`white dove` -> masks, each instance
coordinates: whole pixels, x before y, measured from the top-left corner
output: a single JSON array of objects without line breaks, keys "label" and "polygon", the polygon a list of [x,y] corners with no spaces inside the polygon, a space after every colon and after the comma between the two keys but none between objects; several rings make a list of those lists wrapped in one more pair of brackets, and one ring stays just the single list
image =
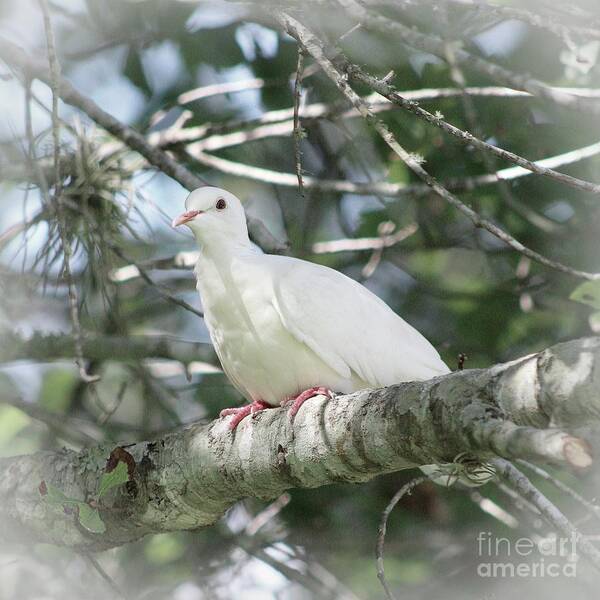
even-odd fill
[{"label": "white dove", "polygon": [[382,387],[401,382],[427,379],[450,371],[432,345],[416,330],[395,313],[379,298],[362,285],[333,269],[292,257],[264,254],[252,244],[249,238],[243,206],[235,195],[217,187],[202,187],[189,194],[185,204],[186,212],[173,220],[173,228],[185,224],[191,229],[200,247],[200,255],[195,270],[207,328],[225,373],[237,389],[251,402],[246,406],[222,410],[221,416],[234,415],[229,424],[232,430],[249,414],[290,402],[290,412],[293,417],[307,398],[322,394],[331,397],[335,391],[346,394],[362,389]]}]

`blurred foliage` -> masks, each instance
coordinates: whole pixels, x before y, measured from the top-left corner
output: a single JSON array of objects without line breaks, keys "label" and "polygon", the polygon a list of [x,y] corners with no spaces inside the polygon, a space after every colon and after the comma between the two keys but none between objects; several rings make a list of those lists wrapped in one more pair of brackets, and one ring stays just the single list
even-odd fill
[{"label": "blurred foliage", "polygon": [[[461,351],[468,356],[467,367],[480,367],[521,356],[563,340],[599,332],[600,288],[526,261],[431,194],[396,197],[361,196],[308,190],[303,199],[295,189],[239,179],[205,168],[174,146],[173,154],[209,182],[233,190],[278,238],[289,237],[292,254],[332,266],[362,281],[430,339],[453,368]],[[267,112],[291,107],[296,51],[293,41],[279,32],[268,11],[221,2],[88,0],[51,3],[63,73],[104,109],[145,133],[163,130],[188,110],[185,128],[254,119]],[[396,473],[362,485],[334,485],[316,490],[293,490],[291,502],[255,536],[243,530],[264,505],[256,501],[243,502],[218,526],[196,532],[158,534],[97,558],[128,598],[292,598],[319,597],[381,598],[373,553],[381,511],[410,473]],[[191,239],[171,231],[167,223],[181,208],[186,192],[163,175],[149,172],[132,153],[111,150],[112,140],[64,105],[63,151],[70,161],[65,177],[69,237],[74,247],[73,269],[79,292],[83,330],[103,336],[166,334],[207,343],[207,332],[198,317],[166,301],[162,293],[139,277],[116,279],[114,269],[136,262],[147,266],[154,281],[199,308],[191,273],[152,266],[154,262],[194,248]],[[192,420],[215,417],[222,408],[242,401],[223,375],[201,366],[187,375],[179,362],[159,360],[91,360],[88,369],[102,378],[93,388],[80,381],[70,359],[25,360],[4,365],[0,377],[0,455],[10,455],[77,445],[57,427],[50,428],[9,401],[13,397],[63,417],[65,429],[86,420],[109,441],[139,439]],[[387,577],[402,598],[499,598],[515,592],[558,599],[568,590],[580,598],[593,597],[586,572],[576,582],[488,581],[476,577],[478,531],[518,537],[518,533],[483,512],[472,494],[427,484],[405,499],[391,517],[386,550]],[[453,1],[385,2],[374,3],[382,13],[425,32],[434,32],[514,71],[530,74],[552,85],[597,88],[600,77],[593,46],[575,35],[570,44],[546,29]],[[45,212],[37,186],[5,180],[0,185],[5,197],[0,232],[16,226],[19,233],[1,239],[0,327],[28,336],[35,331],[71,332],[66,288],[61,266],[62,254],[53,214]],[[576,268],[600,271],[600,206],[596,197],[534,175],[507,182],[514,203],[544,217],[553,229],[545,232],[508,204],[496,184],[460,192],[461,199],[532,248]],[[545,158],[596,142],[600,133],[598,119],[531,98],[474,97],[472,101],[482,138],[530,159]],[[416,184],[418,180],[362,121],[334,116],[303,122],[302,160],[305,173],[317,178]],[[393,36],[353,29],[354,22],[332,3],[301,12],[308,25],[341,47],[352,60],[380,77],[393,70],[393,83],[402,90],[456,86],[445,61],[407,48]],[[107,598],[116,594],[85,557],[38,544],[26,552],[2,548],[0,598]],[[379,113],[404,146],[425,158],[425,167],[441,181],[466,178],[488,172],[480,153],[400,110]],[[27,167],[21,84],[3,67],[0,91],[7,114],[0,142],[1,163]],[[418,232],[385,252],[375,271],[364,277],[370,252],[313,253],[313,242],[343,238],[376,237],[385,220],[400,228],[416,222]],[[293,139],[289,136],[253,140],[216,151],[223,159],[294,174]],[[40,56],[46,51],[38,2],[6,0],[0,3],[0,34],[12,37]],[[549,13],[556,22],[600,28],[597,2],[580,0],[562,8],[541,0],[495,3]],[[179,106],[178,95],[193,88],[262,77],[264,87],[209,97]],[[305,103],[330,102],[340,113],[347,107],[325,76],[317,70],[303,80]],[[462,97],[423,102],[458,127],[472,131]],[[48,112],[32,103],[36,155],[49,160],[51,141]],[[514,514],[526,530],[542,535],[545,527],[495,488],[481,492]],[[600,181],[597,156],[559,169],[585,180]],[[560,474],[584,494],[593,497],[598,478]],[[464,75],[469,86],[496,84],[465,66]],[[34,85],[33,93],[48,108],[48,89]],[[277,564],[298,570],[294,577]]]}]

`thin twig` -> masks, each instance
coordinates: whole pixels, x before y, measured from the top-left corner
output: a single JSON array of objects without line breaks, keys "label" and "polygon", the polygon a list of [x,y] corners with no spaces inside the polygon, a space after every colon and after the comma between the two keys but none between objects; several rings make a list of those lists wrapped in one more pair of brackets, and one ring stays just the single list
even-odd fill
[{"label": "thin twig", "polygon": [[297,54],[297,62],[294,86],[293,125],[294,150],[295,158],[296,176],[297,174],[299,193],[304,198],[304,189],[302,172],[301,153],[301,141],[303,137],[303,131],[300,122],[300,107],[302,91],[301,88],[301,83],[303,75],[304,63],[304,53],[301,47],[298,47]]},{"label": "thin twig", "polygon": [[[267,81],[261,78],[254,78],[240,81],[216,83],[191,89],[179,95],[176,100],[178,105],[184,105],[199,100],[225,94],[236,93],[262,88],[268,85],[278,85],[280,81]],[[168,110],[164,107],[154,113],[149,118],[149,123],[154,126],[161,121],[166,115]]]},{"label": "thin twig", "polygon": [[[558,228],[558,224],[517,201],[514,196],[507,182],[498,177],[498,189],[500,197],[506,205],[534,226],[547,233],[554,233]],[[462,101],[466,120],[469,128],[477,139],[481,140],[484,136],[484,132],[479,120],[477,110],[471,97],[464,93]],[[462,69],[455,59],[453,45],[446,44],[446,60],[449,66],[450,75],[456,85],[464,90],[466,86],[466,78]],[[497,172],[496,160],[493,155],[485,151],[484,147],[476,146],[487,172]],[[531,167],[535,166],[532,162]]]},{"label": "thin twig", "polygon": [[[469,132],[460,129],[444,120],[442,116],[433,114],[424,109],[414,102],[406,100],[395,91],[394,87],[382,80],[367,74],[358,66],[345,61],[344,66],[346,71],[351,78],[370,87],[376,91],[396,105],[406,109],[427,122],[439,128],[456,138],[464,144],[473,146],[538,174],[553,179],[571,187],[596,194],[600,194],[600,184],[590,182],[541,166],[537,163],[524,158],[514,153],[485,142]],[[453,56],[457,56],[454,51]]]},{"label": "thin twig", "polygon": [[34,174],[35,180],[41,192],[42,201],[47,209],[49,202],[48,183],[44,171],[41,167],[36,155],[35,141],[32,124],[31,105],[32,94],[31,87],[31,80],[27,77],[24,83],[25,95],[25,104],[24,108],[25,118],[25,130],[28,143],[27,161],[30,171]]},{"label": "thin twig", "polygon": [[202,99],[224,94],[240,92],[256,89],[260,89],[271,83],[276,84],[280,82],[268,82],[261,78],[256,78],[239,81],[216,83],[192,89],[180,94],[177,98],[177,103],[181,105],[193,102]]},{"label": "thin twig", "polygon": [[385,509],[382,514],[378,531],[378,535],[376,547],[376,557],[377,575],[379,580],[385,591],[388,600],[396,600],[396,599],[386,579],[384,565],[384,550],[388,519],[392,511],[397,504],[406,494],[410,494],[415,487],[428,480],[427,476],[420,476],[413,479],[401,487],[399,491],[395,494]]},{"label": "thin twig", "polygon": [[469,498],[484,512],[497,520],[504,525],[512,529],[518,528],[519,524],[518,519],[511,514],[494,501],[487,497],[482,495],[478,490],[469,490]]},{"label": "thin twig", "polygon": [[494,223],[482,217],[474,210],[449,191],[424,169],[419,158],[405,150],[398,142],[385,123],[377,119],[363,99],[351,88],[343,74],[339,71],[327,57],[323,48],[323,44],[304,26],[292,17],[284,13],[279,13],[279,18],[285,30],[300,43],[306,51],[312,55],[335,85],[360,112],[367,122],[373,127],[386,143],[417,176],[421,179],[437,194],[469,219],[475,227],[485,229],[501,240],[516,251],[543,265],[578,278],[589,280],[600,280],[600,273],[592,273],[578,270],[546,257],[524,245],[510,234]]},{"label": "thin twig", "polygon": [[[223,122],[215,122],[183,128],[173,125],[147,135],[147,139],[150,144],[164,148],[174,145],[204,140],[203,150],[215,150],[272,136],[288,136],[293,130],[293,120],[294,108],[270,110],[255,119],[233,119]],[[495,97],[510,99],[529,99],[536,98],[527,92],[496,86],[472,86],[462,90],[458,88],[426,88],[414,90],[404,90],[397,93],[407,100],[424,102],[463,96],[486,98]],[[306,121],[327,118],[349,119],[361,116],[354,108],[346,109],[335,103],[326,103],[318,102],[302,106],[302,121]],[[365,97],[365,101],[371,105],[374,112],[382,112],[394,109],[394,105],[376,92]],[[600,90],[587,88],[564,88],[555,89],[583,97],[600,98]],[[264,126],[278,124],[278,126],[270,128]],[[306,77],[306,67],[304,71]]]},{"label": "thin twig", "polygon": [[97,421],[100,426],[104,426],[111,418],[120,406],[123,400],[128,385],[128,381],[124,380],[121,384],[117,394],[116,400],[111,407],[107,409],[102,406],[104,414],[100,415],[97,420]]},{"label": "thin twig", "polygon": [[[425,184],[406,184],[387,182],[354,182],[345,180],[321,179],[309,176],[303,176],[304,188],[328,192],[347,193],[355,195],[378,195],[392,197],[402,197],[408,195],[423,195],[430,192],[430,187]],[[191,145],[186,148],[191,158],[208,167],[227,174],[284,187],[297,187],[297,181],[295,174],[267,169],[229,160],[205,152]],[[481,186],[496,184],[499,180],[512,180],[531,175],[532,171],[516,166],[489,173],[461,179],[452,179],[443,182],[444,187],[452,191],[472,190]],[[600,142],[537,161],[537,165],[554,167],[577,162],[600,154]]]},{"label": "thin twig", "polygon": [[[362,268],[361,271],[361,276],[363,280],[370,278],[375,272],[380,264],[383,257],[383,248],[381,247],[373,250],[370,255],[368,260]],[[379,229],[382,225],[385,226],[388,222],[384,222],[380,224]]]},{"label": "thin twig", "polygon": [[85,551],[84,556],[89,563],[109,586],[114,593],[120,598],[127,600],[127,598],[123,592],[113,579],[110,577],[96,559],[89,553]]},{"label": "thin twig", "polygon": [[600,552],[564,515],[558,508],[535,487],[523,473],[508,461],[504,459],[497,458],[490,461],[494,466],[498,474],[521,495],[535,506],[546,520],[557,530],[572,539],[579,553],[587,558],[594,567],[600,571]]},{"label": "thin twig", "polygon": [[[315,254],[324,254],[346,252],[373,251],[393,247],[416,233],[418,226],[415,222],[403,227],[392,233],[378,237],[352,238],[345,238],[320,242],[315,242],[310,249]],[[138,267],[141,266],[145,269],[178,270],[189,270],[193,268],[199,257],[199,251],[182,251],[175,255],[155,260],[133,263],[114,269],[110,275],[111,281],[122,283],[133,280],[141,276]]]},{"label": "thin twig", "polygon": [[[292,561],[280,560],[263,549],[256,546],[252,538],[241,536],[236,539],[237,546],[251,556],[270,566],[274,570],[280,572],[288,581],[295,582],[305,589],[310,592],[312,598],[320,600],[358,600],[355,595],[348,591],[331,573],[327,572],[329,581],[323,581],[323,570],[317,572],[312,564],[303,560],[296,560],[296,565]],[[296,567],[299,561],[302,569]],[[290,566],[289,561],[295,566]]]},{"label": "thin twig", "polygon": [[254,516],[250,522],[246,526],[244,530],[245,535],[252,537],[258,533],[267,523],[273,519],[288,505],[291,500],[291,495],[287,492],[285,492],[272,502],[264,509]]},{"label": "thin twig", "polygon": [[60,77],[60,66],[56,53],[54,35],[47,0],[39,0],[43,15],[51,77],[50,82],[52,93],[52,125],[54,168],[54,199],[56,203],[57,223],[63,251],[63,271],[67,284],[70,313],[74,336],[76,353],[75,358],[81,379],[87,383],[93,383],[101,378],[97,375],[91,375],[87,373],[83,353],[82,333],[79,314],[78,297],[77,289],[74,283],[70,264],[72,257],[72,249],[68,238],[67,227],[62,195],[62,182],[60,172],[60,122],[58,114],[58,108]]},{"label": "thin twig", "polygon": [[498,490],[512,500],[516,508],[526,513],[530,516],[532,515],[539,518],[541,515],[539,509],[530,502],[524,498],[512,488],[500,481],[494,481],[495,484]]},{"label": "thin twig", "polygon": [[379,250],[391,247],[403,241],[414,234],[418,229],[418,225],[414,222],[405,227],[401,228],[394,232],[377,237],[361,238],[348,238],[314,243],[312,247],[312,253],[319,254],[334,253],[352,251],[368,251]]},{"label": "thin twig", "polygon": [[569,486],[565,484],[540,467],[526,460],[518,459],[516,462],[532,471],[537,475],[550,482],[557,488],[571,497],[580,504],[591,514],[596,517],[600,517],[600,506],[597,505],[585,499]]},{"label": "thin twig", "polygon": [[108,245],[112,251],[123,260],[136,267],[139,275],[146,283],[156,289],[160,296],[172,303],[183,308],[188,311],[204,319],[204,314],[185,301],[172,295],[165,287],[155,282],[144,268],[139,264],[127,257],[119,247],[113,244]]}]

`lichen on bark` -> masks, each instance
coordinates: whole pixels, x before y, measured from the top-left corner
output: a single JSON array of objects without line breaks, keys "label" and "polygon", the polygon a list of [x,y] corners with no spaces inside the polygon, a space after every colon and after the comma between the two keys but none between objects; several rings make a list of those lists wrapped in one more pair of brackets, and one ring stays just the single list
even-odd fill
[{"label": "lichen on bark", "polygon": [[213,524],[237,501],[246,497],[270,499],[293,487],[317,487],[336,482],[363,482],[381,474],[432,463],[451,463],[460,455],[483,461],[496,457],[544,461],[586,468],[591,462],[590,446],[576,434],[580,428],[600,428],[600,338],[590,338],[559,344],[539,353],[486,369],[457,371],[428,381],[405,383],[375,390],[365,390],[328,401],[322,397],[307,402],[292,421],[284,408],[265,411],[245,420],[234,433],[230,431],[225,420],[192,425],[154,440],[125,445],[124,450],[134,462],[128,482],[110,490],[97,504],[106,531],[100,535],[84,529],[75,516],[45,502],[39,488],[42,481],[55,487],[68,496],[85,502],[97,497],[98,486],[115,446],[92,446],[79,451],[44,452],[0,460],[0,526],[5,538],[43,541],[96,551],[133,541],[149,533],[191,529]]}]

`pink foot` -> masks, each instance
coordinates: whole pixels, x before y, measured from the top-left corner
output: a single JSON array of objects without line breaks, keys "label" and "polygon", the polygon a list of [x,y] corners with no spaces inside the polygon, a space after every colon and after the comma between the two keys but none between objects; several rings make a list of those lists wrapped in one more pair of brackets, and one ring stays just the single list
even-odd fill
[{"label": "pink foot", "polygon": [[235,430],[241,421],[247,416],[272,407],[267,403],[261,400],[258,400],[241,407],[229,408],[225,409],[220,412],[220,417],[224,417],[230,415],[235,415],[229,424],[229,429]]},{"label": "pink foot", "polygon": [[313,387],[308,389],[304,391],[294,398],[291,404],[289,411],[290,416],[293,417],[296,415],[303,403],[310,398],[319,395],[323,395],[330,399],[334,397],[333,391],[325,387],[321,386],[319,387]]}]

